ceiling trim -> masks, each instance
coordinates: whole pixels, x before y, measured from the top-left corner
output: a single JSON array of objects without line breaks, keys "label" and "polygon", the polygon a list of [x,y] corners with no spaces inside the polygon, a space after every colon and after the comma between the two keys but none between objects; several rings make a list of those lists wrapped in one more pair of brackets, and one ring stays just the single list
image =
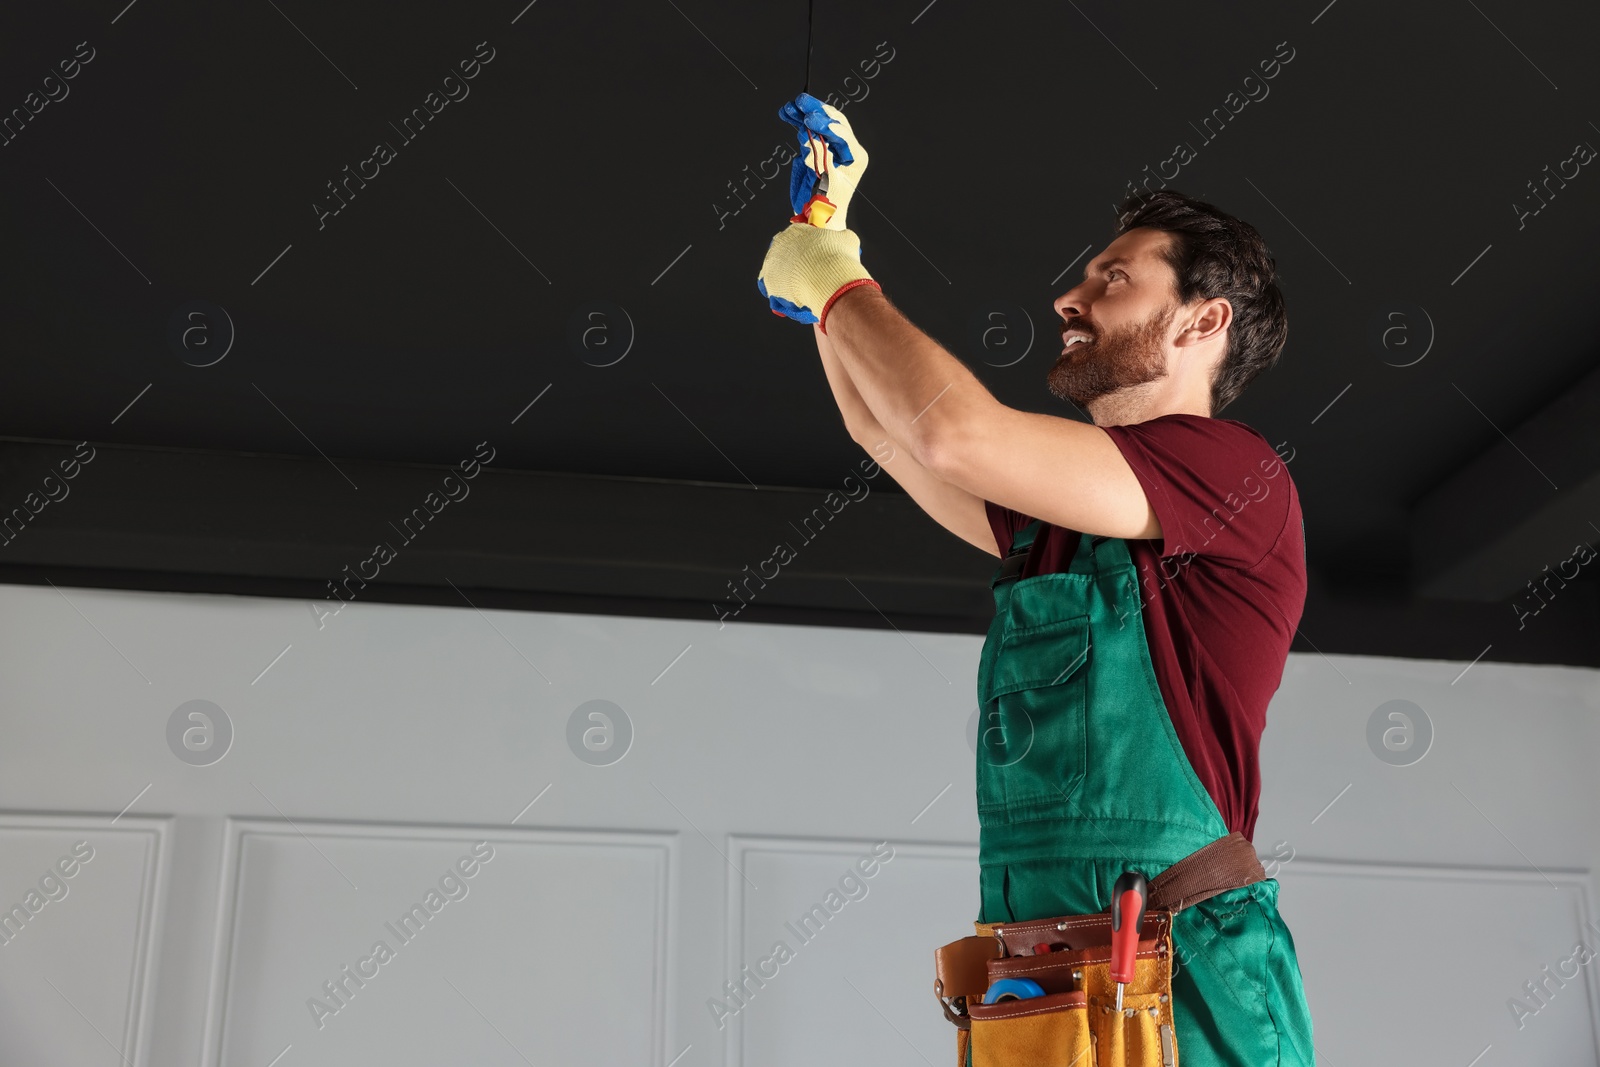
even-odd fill
[{"label": "ceiling trim", "polygon": [[[13,439],[0,441],[0,582],[296,598],[318,619],[347,600],[465,607],[984,634],[994,614],[988,583],[996,560],[938,527],[881,475],[855,480],[852,499],[835,490],[529,472],[480,464],[473,478],[451,466]],[[1313,567],[1307,604],[1293,648],[1307,653],[1381,655],[1428,659],[1600,665],[1600,583],[1576,583],[1534,617],[1516,615],[1509,604],[1430,600],[1324,582]]]}]

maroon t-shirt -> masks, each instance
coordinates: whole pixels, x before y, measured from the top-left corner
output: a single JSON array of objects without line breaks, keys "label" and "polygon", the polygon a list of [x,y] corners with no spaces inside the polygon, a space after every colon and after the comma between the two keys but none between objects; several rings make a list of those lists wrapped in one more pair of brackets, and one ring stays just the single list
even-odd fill
[{"label": "maroon t-shirt", "polygon": [[[1268,703],[1280,684],[1290,643],[1303,611],[1307,588],[1303,521],[1297,493],[1283,460],[1260,433],[1240,421],[1171,413],[1139,424],[1105,427],[1138,478],[1162,527],[1162,540],[1128,539],[1129,554],[1140,576],[1142,616],[1154,672],[1178,738],[1199,779],[1214,800],[1229,830],[1253,838],[1260,787],[1258,751]],[[1021,577],[1068,570],[1079,540],[1078,532],[1045,524],[1036,538],[1036,549]],[[1030,517],[988,501],[985,508],[1002,556]]]}]

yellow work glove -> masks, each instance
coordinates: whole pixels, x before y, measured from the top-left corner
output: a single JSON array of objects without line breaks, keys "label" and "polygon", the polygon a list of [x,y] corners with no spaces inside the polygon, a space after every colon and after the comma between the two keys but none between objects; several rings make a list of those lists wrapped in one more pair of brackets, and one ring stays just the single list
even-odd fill
[{"label": "yellow work glove", "polygon": [[847,228],[846,215],[850,200],[868,165],[868,154],[840,110],[804,92],[780,108],[780,118],[796,128],[801,150],[791,164],[790,196],[795,216],[829,229],[842,230]]},{"label": "yellow work glove", "polygon": [[819,324],[826,333],[825,318],[834,301],[845,291],[863,285],[879,286],[860,262],[861,247],[859,237],[851,230],[819,227],[803,223],[792,223],[773,237],[758,276],[758,289],[768,298],[770,311],[805,324]]}]

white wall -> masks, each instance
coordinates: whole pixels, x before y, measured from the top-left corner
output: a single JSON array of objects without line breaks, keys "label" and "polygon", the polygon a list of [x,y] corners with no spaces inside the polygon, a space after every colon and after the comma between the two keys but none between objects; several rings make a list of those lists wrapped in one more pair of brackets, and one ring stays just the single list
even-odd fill
[{"label": "white wall", "polygon": [[[973,636],[354,604],[323,624],[299,601],[0,585],[0,908],[18,904],[79,840],[95,853],[0,951],[0,1062],[99,1064],[385,1064],[803,1064],[848,1047],[848,1061],[907,1065],[951,1060],[953,1035],[931,996],[931,949],[969,931],[978,901],[969,722],[980,639]],[[1296,654],[1269,715],[1257,846],[1265,861],[1281,856],[1282,908],[1296,937],[1325,1061],[1463,1063],[1571,1064],[1597,1062],[1596,968],[1586,966],[1518,1029],[1506,1000],[1570,954],[1593,910],[1597,671],[1563,669]],[[1422,706],[1436,730],[1428,756],[1409,767],[1385,765],[1367,746],[1372,709],[1399,697]],[[227,756],[207,767],[183,763],[167,745],[168,717],[195,698],[216,702],[236,730]],[[607,767],[583,763],[567,744],[571,712],[594,698],[621,706],[635,731],[628,755]],[[408,944],[386,929],[481,840],[494,850]],[[794,955],[720,1030],[707,1005],[734,970],[763,958],[781,937]],[[882,840],[895,849],[811,941],[786,930]],[[319,1030],[305,1002],[383,938],[395,952]]]}]

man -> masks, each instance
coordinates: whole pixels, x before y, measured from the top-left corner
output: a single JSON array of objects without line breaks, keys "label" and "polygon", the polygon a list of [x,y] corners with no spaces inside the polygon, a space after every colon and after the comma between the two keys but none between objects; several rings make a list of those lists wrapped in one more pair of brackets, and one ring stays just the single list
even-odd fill
[{"label": "man", "polygon": [[[1297,493],[1277,452],[1252,427],[1215,416],[1282,353],[1288,325],[1272,257],[1255,229],[1207,204],[1169,190],[1133,196],[1121,207],[1115,239],[1087,263],[1081,280],[1055,300],[1064,347],[1046,377],[1051,393],[1087,410],[1091,423],[1001,406],[965,366],[903,317],[861,265],[859,239],[845,227],[848,202],[867,159],[842,113],[803,95],[783,113],[810,143],[791,188],[798,215],[772,242],[759,281],[773,311],[812,324],[823,366],[848,430],[862,447],[895,446],[884,468],[927,513],[957,536],[1005,561],[993,581],[997,612],[980,659],[978,690],[985,716],[977,768],[982,923],[1106,911],[1117,875],[1135,869],[1152,878],[1186,856],[1234,832],[1251,837],[1257,813],[1259,740],[1306,597],[1304,534]],[[1174,918],[1173,1019],[1183,1066],[1313,1064],[1312,1029],[1293,941],[1277,911],[1278,881],[1264,878],[1183,907]]]}]

